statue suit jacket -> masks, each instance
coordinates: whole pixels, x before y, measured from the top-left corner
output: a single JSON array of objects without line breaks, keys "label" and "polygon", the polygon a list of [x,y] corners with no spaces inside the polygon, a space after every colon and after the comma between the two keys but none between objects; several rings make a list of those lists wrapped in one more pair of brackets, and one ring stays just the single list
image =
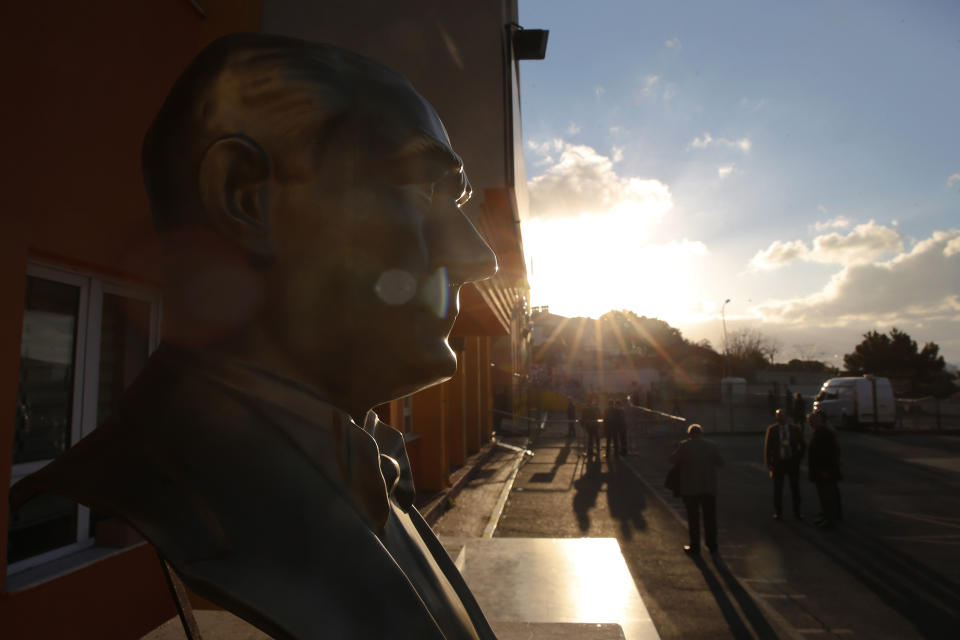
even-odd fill
[{"label": "statue suit jacket", "polygon": [[221,361],[163,346],[124,396],[116,416],[46,467],[11,488],[11,504],[16,505],[43,491],[62,494],[100,511],[121,516],[150,541],[193,591],[233,612],[279,640],[330,638],[486,639],[495,637],[462,577],[412,503],[414,490],[402,435],[369,414],[363,428],[308,389],[242,363]]}]

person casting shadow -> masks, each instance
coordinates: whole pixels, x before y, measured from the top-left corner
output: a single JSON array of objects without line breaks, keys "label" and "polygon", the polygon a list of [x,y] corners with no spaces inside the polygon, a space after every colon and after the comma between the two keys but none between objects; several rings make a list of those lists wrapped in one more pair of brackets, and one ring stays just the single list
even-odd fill
[{"label": "person casting shadow", "polygon": [[723,466],[724,462],[715,443],[702,437],[702,427],[698,424],[691,424],[687,430],[688,438],[680,443],[670,456],[670,462],[679,465],[679,493],[682,497],[687,511],[689,543],[684,549],[687,554],[700,555],[700,522],[702,513],[706,544],[711,553],[718,552],[716,505],[717,483],[717,469]]},{"label": "person casting shadow", "polygon": [[799,466],[805,451],[805,443],[799,426],[787,424],[787,410],[778,409],[776,413],[776,422],[767,428],[764,446],[765,464],[774,482],[774,519],[778,520],[782,519],[782,499],[784,476],[789,478],[795,519],[802,520],[801,499],[799,484]]}]

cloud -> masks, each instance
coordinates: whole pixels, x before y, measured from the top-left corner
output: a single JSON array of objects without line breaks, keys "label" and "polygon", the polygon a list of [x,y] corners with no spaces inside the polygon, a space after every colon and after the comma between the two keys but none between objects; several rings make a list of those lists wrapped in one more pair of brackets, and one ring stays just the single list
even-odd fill
[{"label": "cloud", "polygon": [[539,142],[532,140],[528,140],[527,146],[533,153],[539,157],[534,164],[540,166],[551,164],[555,162],[553,154],[561,151],[565,144],[562,139],[554,138],[555,139]]},{"label": "cloud", "polygon": [[752,143],[749,138],[745,137],[736,140],[725,138],[714,138],[709,132],[705,132],[700,136],[696,137],[691,141],[690,146],[694,148],[706,148],[711,145],[716,144],[738,149],[744,152],[749,152],[752,147]]},{"label": "cloud", "polygon": [[951,239],[947,242],[944,248],[944,256],[948,258],[952,257],[960,252],[960,236]]},{"label": "cloud", "polygon": [[599,97],[606,93],[606,91],[605,87],[599,85],[595,87],[595,94],[598,98]]},{"label": "cloud", "polygon": [[950,176],[947,180],[947,184],[948,188],[953,187],[956,183],[960,182],[960,171]]},{"label": "cloud", "polygon": [[682,48],[682,44],[679,37],[674,37],[667,40],[664,43],[666,47],[674,49],[678,49]]},{"label": "cloud", "polygon": [[801,239],[787,242],[775,241],[766,249],[757,252],[749,263],[749,268],[754,271],[775,269],[785,265],[797,259],[805,257],[809,253],[809,249]]},{"label": "cloud", "polygon": [[642,77],[640,80],[640,87],[634,93],[632,102],[636,105],[640,105],[651,98],[655,97],[655,93],[660,83],[661,78],[657,75],[650,74]]},{"label": "cloud", "polygon": [[751,311],[766,321],[793,324],[845,325],[852,323],[868,327],[921,322],[960,323],[960,297],[955,283],[960,282],[960,228],[946,231],[935,231],[929,238],[919,241],[910,251],[899,253],[889,261],[864,263],[846,266],[831,277],[822,289],[809,296],[783,300],[771,300],[754,307]]},{"label": "cloud", "polygon": [[575,123],[571,122],[567,130],[569,134],[574,135],[580,132],[581,128]]},{"label": "cloud", "polygon": [[835,232],[814,238],[813,247],[806,258],[812,261],[826,263],[860,263],[873,261],[887,254],[902,251],[903,245],[900,234],[892,228],[877,224],[872,220],[865,224],[858,225],[846,235]]},{"label": "cloud", "polygon": [[713,142],[713,139],[709,132],[705,132],[702,137],[697,137],[691,142],[691,146],[695,148],[704,148]]},{"label": "cloud", "polygon": [[[820,232],[830,229],[837,228],[848,228],[852,222],[850,219],[843,216],[838,216],[828,220],[815,222],[813,226],[815,231]],[[821,205],[817,209],[826,214],[826,208]]]},{"label": "cloud", "polygon": [[717,168],[718,178],[722,179],[727,177],[733,173],[735,169],[735,164],[729,164],[727,165],[722,165]]},{"label": "cloud", "polygon": [[667,101],[672,99],[676,94],[676,88],[674,84],[668,84],[665,88],[663,94],[663,100]]},{"label": "cloud", "polygon": [[[877,224],[872,220],[867,223],[859,225],[845,235],[835,232],[816,236],[809,247],[803,240],[786,241],[775,241],[766,249],[758,251],[749,262],[748,268],[754,272],[779,268],[799,259],[806,261],[827,264],[859,264],[871,262],[889,254],[903,251],[903,243],[900,235],[895,229]],[[835,222],[833,226],[844,226]]]},{"label": "cloud", "polygon": [[614,163],[620,162],[623,158],[623,153],[624,149],[621,147],[613,146],[611,150],[612,159]]},{"label": "cloud", "polygon": [[548,160],[546,171],[528,181],[530,200],[531,218],[554,218],[617,212],[657,220],[673,207],[673,199],[669,187],[660,180],[618,175],[613,166],[618,154],[614,149],[613,158],[601,154],[588,145],[574,145],[558,139],[545,143],[528,142],[528,147]]},{"label": "cloud", "polygon": [[739,103],[741,107],[753,111],[758,111],[766,106],[767,102],[766,98],[762,98],[758,100],[752,100],[746,97],[742,97]]}]

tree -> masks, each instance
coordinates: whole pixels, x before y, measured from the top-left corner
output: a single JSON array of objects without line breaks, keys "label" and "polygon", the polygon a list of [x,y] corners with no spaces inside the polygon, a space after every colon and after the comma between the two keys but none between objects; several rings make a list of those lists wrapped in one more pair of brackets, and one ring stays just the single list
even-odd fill
[{"label": "tree", "polygon": [[900,382],[900,388],[908,387],[911,392],[941,395],[949,394],[953,389],[950,375],[945,370],[945,363],[943,357],[939,355],[939,347],[936,343],[928,342],[919,350],[917,343],[906,333],[893,327],[888,335],[873,331],[864,334],[863,339],[855,348],[853,352],[844,355],[844,365],[849,372],[855,375],[874,375],[887,377]]},{"label": "tree", "polygon": [[755,371],[766,368],[774,359],[780,348],[780,344],[775,338],[771,338],[755,328],[745,327],[731,332],[728,336],[726,354],[730,374],[746,377],[751,377]]}]

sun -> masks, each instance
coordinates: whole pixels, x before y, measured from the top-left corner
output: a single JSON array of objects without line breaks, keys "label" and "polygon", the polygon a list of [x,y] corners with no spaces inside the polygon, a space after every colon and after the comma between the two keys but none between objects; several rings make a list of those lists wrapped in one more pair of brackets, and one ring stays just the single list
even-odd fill
[{"label": "sun", "polygon": [[650,228],[628,212],[615,212],[550,219],[536,219],[525,222],[522,229],[525,251],[528,258],[532,305],[549,305],[552,312],[560,315],[597,317],[613,309],[629,309],[641,314],[675,322],[690,321],[702,313],[701,277],[707,250],[701,242],[686,240],[653,243],[649,241]]}]

